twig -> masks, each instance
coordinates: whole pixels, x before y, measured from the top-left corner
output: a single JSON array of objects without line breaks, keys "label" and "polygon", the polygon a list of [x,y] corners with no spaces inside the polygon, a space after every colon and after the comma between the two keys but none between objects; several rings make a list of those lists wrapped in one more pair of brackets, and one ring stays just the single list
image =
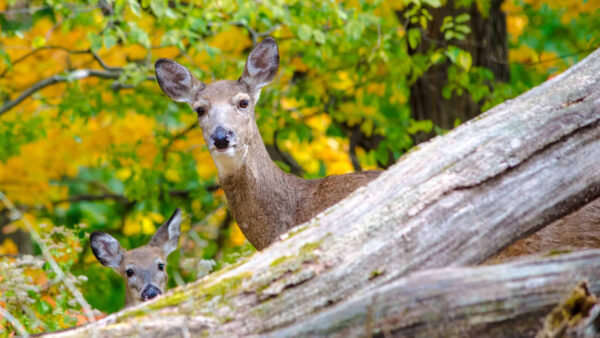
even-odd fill
[{"label": "twig", "polygon": [[37,242],[42,252],[43,256],[54,272],[57,276],[56,280],[63,281],[67,288],[75,298],[82,308],[87,318],[88,322],[95,322],[95,320],[91,307],[87,302],[81,293],[64,273],[54,259],[38,233],[28,219],[21,214],[21,213],[7,197],[3,192],[0,192],[0,199],[3,203],[16,217],[21,219],[30,233],[35,242]]},{"label": "twig", "polygon": [[6,319],[14,326],[21,336],[25,337],[29,337],[29,334],[23,326],[12,314],[2,307],[0,305],[0,315]]}]

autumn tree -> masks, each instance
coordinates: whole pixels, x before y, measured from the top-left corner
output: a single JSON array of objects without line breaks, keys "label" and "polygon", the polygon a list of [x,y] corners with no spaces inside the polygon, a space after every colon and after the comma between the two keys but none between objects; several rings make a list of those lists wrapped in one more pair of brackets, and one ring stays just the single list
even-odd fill
[{"label": "autumn tree", "polygon": [[[421,133],[441,133],[460,122],[521,93],[568,68],[598,45],[598,4],[592,1],[575,1],[564,7],[561,1],[544,2],[533,0],[486,1],[386,0],[364,1],[234,1],[98,0],[62,2],[46,0],[24,1],[0,1],[0,193],[15,204],[15,210],[0,202],[0,254],[6,265],[23,264],[23,274],[35,277],[22,282],[37,286],[23,291],[41,290],[41,297],[26,296],[32,310],[17,311],[32,333],[58,328],[86,321],[73,295],[55,299],[66,290],[63,284],[46,284],[57,276],[46,259],[22,262],[24,253],[42,254],[42,244],[31,237],[34,229],[56,250],[51,252],[62,269],[72,274],[93,277],[94,282],[81,282],[82,291],[93,308],[112,313],[121,307],[123,294],[120,277],[96,263],[86,242],[86,234],[96,229],[108,232],[130,249],[147,242],[159,224],[178,206],[186,212],[180,250],[171,255],[168,266],[171,286],[185,284],[253,252],[228,212],[214,166],[196,124],[196,117],[187,106],[173,103],[162,94],[154,79],[153,62],[160,57],[172,58],[189,67],[203,81],[239,77],[247,52],[261,39],[270,35],[278,40],[282,64],[275,82],[264,90],[256,110],[259,128],[272,158],[285,170],[309,178],[371,168],[386,168],[411,149]],[[504,39],[482,26],[506,14],[507,60],[495,63],[484,62],[472,44],[481,42],[482,35]],[[469,113],[443,122],[414,105],[415,95],[439,74],[431,104],[446,107],[461,99]],[[65,318],[49,316],[52,308],[65,309]],[[0,304],[12,295],[0,288]],[[503,29],[496,20],[493,27]]]}]

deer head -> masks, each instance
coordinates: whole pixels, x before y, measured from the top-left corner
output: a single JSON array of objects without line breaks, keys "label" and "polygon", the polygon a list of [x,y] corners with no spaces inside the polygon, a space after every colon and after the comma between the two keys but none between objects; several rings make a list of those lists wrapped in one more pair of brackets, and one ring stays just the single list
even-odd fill
[{"label": "deer head", "polygon": [[249,147],[253,144],[263,144],[254,117],[254,108],[260,96],[261,88],[270,83],[276,75],[279,65],[279,55],[277,45],[274,39],[269,37],[260,42],[249,55],[243,73],[237,81],[226,80],[218,81],[208,85],[201,82],[185,67],[172,60],[166,59],[157,60],[155,66],[158,82],[163,91],[173,100],[179,102],[186,102],[196,111],[205,141],[221,177],[226,177],[236,172],[243,164],[248,154]]},{"label": "deer head", "polygon": [[166,266],[166,257],[177,248],[180,231],[180,226],[182,219],[180,210],[176,209],[172,216],[159,228],[149,243],[145,246],[127,251],[122,248],[116,239],[108,234],[96,231],[91,234],[90,239],[91,248],[98,261],[103,265],[115,269],[124,279],[126,283],[126,295],[125,306],[133,305],[156,297],[165,291],[167,279]]}]

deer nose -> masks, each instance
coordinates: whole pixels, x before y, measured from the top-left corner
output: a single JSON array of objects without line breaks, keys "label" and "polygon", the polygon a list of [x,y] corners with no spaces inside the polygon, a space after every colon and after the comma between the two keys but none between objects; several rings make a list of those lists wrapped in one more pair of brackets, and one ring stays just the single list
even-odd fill
[{"label": "deer nose", "polygon": [[161,294],[162,294],[161,290],[156,287],[157,286],[151,285],[147,285],[142,292],[141,297],[142,295],[142,300],[144,301],[152,299]]},{"label": "deer nose", "polygon": [[225,130],[225,129],[221,127],[217,127],[213,133],[211,137],[213,140],[214,145],[219,149],[221,150],[226,149],[229,145],[230,139],[233,135],[233,132],[229,131],[229,132]]}]

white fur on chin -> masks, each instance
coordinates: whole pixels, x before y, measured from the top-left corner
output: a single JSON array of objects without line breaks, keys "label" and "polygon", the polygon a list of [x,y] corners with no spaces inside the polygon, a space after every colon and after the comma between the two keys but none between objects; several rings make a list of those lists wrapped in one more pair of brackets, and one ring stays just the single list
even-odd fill
[{"label": "white fur on chin", "polygon": [[219,172],[219,176],[222,178],[229,176],[233,174],[240,169],[247,155],[248,151],[248,145],[245,145],[240,148],[230,148],[223,152],[216,151],[212,151],[211,154]]}]

